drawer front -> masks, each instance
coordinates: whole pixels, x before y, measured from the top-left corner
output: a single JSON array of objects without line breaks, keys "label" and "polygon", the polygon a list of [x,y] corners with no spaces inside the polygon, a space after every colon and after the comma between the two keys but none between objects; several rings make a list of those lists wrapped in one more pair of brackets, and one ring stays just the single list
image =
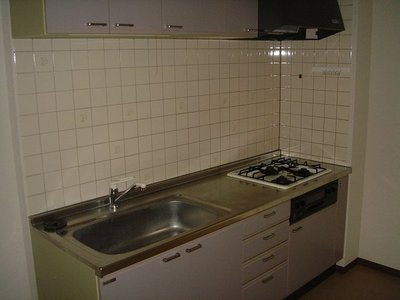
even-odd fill
[{"label": "drawer front", "polygon": [[288,238],[289,225],[289,221],[285,221],[275,226],[256,235],[249,238],[243,242],[243,261],[247,261],[248,259],[252,258],[281,243],[287,240]]},{"label": "drawer front", "polygon": [[242,285],[250,281],[260,275],[268,271],[287,260],[288,254],[288,244],[284,242],[284,244],[274,248],[269,251],[265,252],[258,256],[250,260],[242,266]]},{"label": "drawer front", "polygon": [[290,201],[286,201],[286,202],[257,214],[251,217],[245,221],[244,230],[244,238],[248,237],[264,230],[275,224],[276,224],[289,218],[290,214]]},{"label": "drawer front", "polygon": [[247,300],[280,300],[286,297],[287,293],[286,285],[287,279],[287,267],[286,262],[270,272],[265,273],[242,287],[242,299]]}]

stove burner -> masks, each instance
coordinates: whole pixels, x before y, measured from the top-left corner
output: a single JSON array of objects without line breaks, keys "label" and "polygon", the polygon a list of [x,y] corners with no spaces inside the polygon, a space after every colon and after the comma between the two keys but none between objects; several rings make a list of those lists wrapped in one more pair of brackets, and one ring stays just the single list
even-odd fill
[{"label": "stove burner", "polygon": [[287,170],[292,173],[296,176],[305,178],[306,177],[313,175],[313,174],[309,169],[303,168],[301,168],[296,170],[290,169]]},{"label": "stove burner", "polygon": [[292,176],[290,180],[288,176],[280,175],[282,176],[280,176],[273,180],[271,180],[272,183],[276,183],[282,185],[288,185],[296,181],[296,179],[297,178],[293,177]]},{"label": "stove burner", "polygon": [[279,169],[278,167],[269,165],[270,166],[263,165],[265,166],[261,166],[259,170],[261,173],[267,176],[276,175],[278,175],[280,170]]},{"label": "stove burner", "polygon": [[285,189],[301,183],[316,177],[316,176],[320,176],[330,172],[330,170],[318,164],[313,164],[306,161],[299,161],[296,159],[292,159],[288,157],[279,157],[269,160],[234,171],[228,174],[230,176],[263,184]]}]

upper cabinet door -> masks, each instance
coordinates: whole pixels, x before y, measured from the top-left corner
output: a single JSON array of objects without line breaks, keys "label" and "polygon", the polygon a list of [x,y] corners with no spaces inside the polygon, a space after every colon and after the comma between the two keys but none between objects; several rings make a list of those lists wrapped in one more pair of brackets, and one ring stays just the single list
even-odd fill
[{"label": "upper cabinet door", "polygon": [[46,5],[47,33],[54,33],[109,33],[109,19],[108,0],[67,0],[69,1],[61,0],[46,0]]},{"label": "upper cabinet door", "polygon": [[201,20],[200,19],[201,25],[201,29],[204,34],[218,35],[222,35],[226,30],[226,8],[227,0],[217,0],[219,1],[211,0],[204,0],[200,2],[200,10],[198,16]]},{"label": "upper cabinet door", "polygon": [[162,0],[162,23],[164,32],[171,32],[171,34],[194,34],[200,36],[221,36],[226,30],[226,0],[201,0]]},{"label": "upper cabinet door", "polygon": [[161,32],[161,0],[110,0],[110,33],[122,33],[155,34]]},{"label": "upper cabinet door", "polygon": [[257,37],[258,21],[258,0],[226,0],[226,32],[229,36],[248,37]]},{"label": "upper cabinet door", "polygon": [[164,33],[169,32],[172,34],[184,34],[195,33],[201,31],[202,18],[201,7],[201,1],[197,0],[162,0],[162,25]]}]

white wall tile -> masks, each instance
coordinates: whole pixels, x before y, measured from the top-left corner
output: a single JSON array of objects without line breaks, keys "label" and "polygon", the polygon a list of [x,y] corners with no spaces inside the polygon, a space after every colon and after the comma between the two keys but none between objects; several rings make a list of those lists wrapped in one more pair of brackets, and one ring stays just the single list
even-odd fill
[{"label": "white wall tile", "polygon": [[70,70],[72,69],[71,56],[71,52],[67,51],[57,51],[53,53],[53,62],[54,70],[57,71],[63,71]]},{"label": "white wall tile", "polygon": [[63,196],[65,204],[66,205],[71,205],[77,203],[81,201],[81,196],[80,189],[79,185],[74,186],[65,188],[64,188],[63,192]]},{"label": "white wall tile", "polygon": [[[106,194],[110,179],[133,174],[143,181],[152,182],[203,169],[277,147],[277,136],[272,127],[278,119],[272,114],[275,107],[271,104],[267,105],[266,96],[272,99],[278,95],[273,89],[279,80],[268,80],[274,71],[280,71],[260,64],[258,47],[264,48],[264,44],[253,43],[250,51],[247,42],[216,41],[137,39],[65,39],[55,40],[16,42],[18,99],[25,170],[25,176],[43,175],[44,189],[28,199],[41,211],[75,203]],[[303,114],[300,101],[292,105],[292,111],[298,115]],[[340,108],[334,111],[345,119],[348,110]],[[348,63],[348,52],[342,52],[343,61]],[[243,53],[251,53],[251,59],[241,55],[241,48]],[[293,117],[290,125],[303,124],[300,119],[293,123]],[[332,115],[335,103],[329,103]],[[314,100],[311,91],[310,103]],[[336,123],[330,126],[336,130]],[[28,205],[30,211],[37,211]]]},{"label": "white wall tile", "polygon": [[37,134],[39,133],[39,124],[38,117],[35,113],[34,115],[30,115],[22,116],[20,118],[20,128],[21,136],[25,136]]},{"label": "white wall tile", "polygon": [[43,159],[43,168],[44,172],[50,172],[58,170],[62,169],[61,168],[61,164],[60,153],[58,152],[52,152],[50,153],[46,153],[42,155]]},{"label": "white wall tile", "polygon": [[24,158],[24,174],[27,176],[29,176],[43,173],[43,167],[42,156],[40,155],[35,155],[31,156],[28,156]]},{"label": "white wall tile", "polygon": [[87,70],[78,70],[76,71],[72,71],[73,84],[73,88],[76,89],[86,89],[90,87],[89,71]]},{"label": "white wall tile", "polygon": [[62,178],[61,171],[56,171],[54,172],[46,173],[44,174],[45,184],[45,189],[46,191],[50,191],[60,189],[62,188]]},{"label": "white wall tile", "polygon": [[17,52],[15,55],[16,68],[16,72],[19,73],[27,73],[34,72],[35,68],[34,64],[34,60],[33,56],[31,52]]},{"label": "white wall tile", "polygon": [[33,42],[33,50],[36,51],[44,51],[51,50],[52,48],[52,44],[51,39],[34,39]]},{"label": "white wall tile", "polygon": [[75,149],[69,149],[67,150],[62,150],[61,153],[61,165],[62,169],[65,169],[77,166],[78,165],[78,161],[77,150]]},{"label": "white wall tile", "polygon": [[54,75],[52,72],[45,72],[41,73],[36,73],[35,77],[36,85],[36,89],[38,93],[40,93],[51,92],[55,90],[55,86]]},{"label": "white wall tile", "polygon": [[75,130],[66,130],[64,131],[60,131],[59,133],[59,137],[60,149],[68,149],[76,147],[77,143]]},{"label": "white wall tile", "polygon": [[21,95],[26,94],[32,94],[36,92],[35,79],[35,75],[30,73],[25,73],[27,74],[17,74],[16,78],[17,82],[17,93]]},{"label": "white wall tile", "polygon": [[79,165],[83,165],[90,164],[94,162],[94,150],[93,146],[85,146],[87,147],[82,147],[78,148],[77,152],[78,158],[78,163]]},{"label": "white wall tile", "polygon": [[65,169],[62,170],[63,186],[64,187],[70,187],[79,184],[79,171],[77,167],[73,168]]},{"label": "white wall tile", "polygon": [[43,175],[42,174],[31,176],[26,177],[27,191],[28,196],[30,196],[42,193],[44,192],[44,182]]},{"label": "white wall tile", "polygon": [[[109,161],[101,161],[103,162],[99,162],[95,163],[95,168],[96,180],[99,180],[103,179],[110,178],[111,174],[110,163]],[[106,193],[108,192],[108,186],[105,187]]]},{"label": "white wall tile", "polygon": [[86,165],[83,165],[79,167],[79,174],[80,182],[83,183],[91,182],[95,181],[95,171],[94,164],[90,164]]},{"label": "white wall tile", "polygon": [[94,150],[95,160],[96,162],[108,160],[110,159],[110,154],[109,143],[105,143],[101,144],[98,144],[94,145]]},{"label": "white wall tile", "polygon": [[26,95],[19,95],[18,98],[18,103],[19,113],[20,115],[33,114],[38,112],[37,106],[37,102],[36,95],[34,94],[30,94]]},{"label": "white wall tile", "polygon": [[77,146],[79,147],[83,146],[92,145],[93,143],[93,131],[91,127],[87,127],[85,128],[80,128],[76,130],[76,134]]},{"label": "white wall tile", "polygon": [[34,60],[34,65],[36,73],[37,72],[45,72],[52,71],[53,69],[53,56],[51,52],[35,52],[33,56]]},{"label": "white wall tile", "polygon": [[53,112],[56,111],[56,98],[55,93],[38,93],[37,96],[37,102],[38,112],[41,113]]}]

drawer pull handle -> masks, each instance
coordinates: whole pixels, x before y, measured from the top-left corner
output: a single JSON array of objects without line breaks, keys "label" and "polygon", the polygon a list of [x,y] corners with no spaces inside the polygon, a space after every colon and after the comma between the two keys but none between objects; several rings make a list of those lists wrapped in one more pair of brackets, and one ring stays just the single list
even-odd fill
[{"label": "drawer pull handle", "polygon": [[275,256],[276,255],[272,254],[271,255],[262,259],[263,262],[267,262],[275,258]]},{"label": "drawer pull handle", "polygon": [[247,32],[257,32],[260,30],[253,28],[244,28],[244,31]]},{"label": "drawer pull handle", "polygon": [[295,233],[303,229],[303,227],[301,226],[298,227],[292,230],[292,233]]},{"label": "drawer pull handle", "polygon": [[270,235],[263,237],[263,240],[268,240],[276,236],[276,234],[275,233],[271,233]]},{"label": "drawer pull handle", "polygon": [[269,282],[275,278],[273,277],[275,276],[271,275],[266,278],[262,280],[262,283],[265,284]]},{"label": "drawer pull handle", "polygon": [[91,22],[87,22],[86,25],[90,27],[91,26],[103,26],[103,27],[107,26],[107,23],[103,23]]},{"label": "drawer pull handle", "polygon": [[183,29],[183,26],[181,25],[166,25],[164,26],[168,29]]},{"label": "drawer pull handle", "polygon": [[163,258],[163,262],[168,262],[178,258],[181,256],[180,253],[177,253],[169,257]]},{"label": "drawer pull handle", "polygon": [[197,245],[191,248],[187,248],[185,251],[188,253],[194,252],[195,251],[203,247],[202,246],[201,244],[197,244]]},{"label": "drawer pull handle", "polygon": [[116,22],[115,27],[134,27],[134,24],[124,23],[117,23]]},{"label": "drawer pull handle", "polygon": [[268,218],[273,216],[276,215],[276,211],[271,211],[273,212],[264,215],[264,218]]}]

